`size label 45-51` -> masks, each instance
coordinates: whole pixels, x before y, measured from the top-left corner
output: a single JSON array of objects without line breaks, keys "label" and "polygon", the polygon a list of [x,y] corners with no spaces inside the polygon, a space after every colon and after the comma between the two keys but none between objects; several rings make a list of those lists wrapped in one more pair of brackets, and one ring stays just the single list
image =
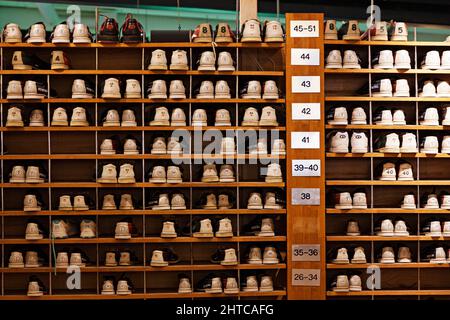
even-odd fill
[{"label": "size label 45-51", "polygon": [[290,23],[290,36],[293,37],[319,37],[319,21],[317,20],[292,20]]}]

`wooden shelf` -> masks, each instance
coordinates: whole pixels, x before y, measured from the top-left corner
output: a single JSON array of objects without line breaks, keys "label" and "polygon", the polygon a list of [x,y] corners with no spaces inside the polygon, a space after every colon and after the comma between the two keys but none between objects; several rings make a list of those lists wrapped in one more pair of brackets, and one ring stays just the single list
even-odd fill
[{"label": "wooden shelf", "polygon": [[414,153],[381,153],[377,152],[367,153],[332,153],[328,152],[325,157],[332,158],[376,158],[392,157],[397,158],[450,158],[450,154],[446,154],[440,153],[436,154]]},{"label": "wooden shelf", "polygon": [[89,154],[50,154],[52,155],[44,154],[23,154],[11,155],[0,155],[0,159],[7,160],[36,159],[35,160],[45,159],[60,160],[74,160],[81,159],[79,160],[100,159],[145,159],[156,160],[165,159],[169,160],[174,159],[257,159],[274,160],[285,159],[285,155],[251,155],[247,154],[231,155],[209,155],[211,156],[200,154],[172,155],[157,155],[147,154],[131,155],[119,154],[111,155]]},{"label": "wooden shelf", "polygon": [[450,214],[450,210],[444,209],[426,209],[422,208],[414,209],[390,208],[380,208],[358,209],[352,209],[348,210],[336,209],[329,208],[325,210],[327,214]]},{"label": "wooden shelf", "polygon": [[360,130],[431,130],[435,131],[439,130],[449,130],[450,128],[447,126],[441,126],[443,125],[436,126],[414,125],[326,125],[325,128],[328,129],[337,129]]},{"label": "wooden shelf", "polygon": [[284,71],[206,71],[190,70],[186,71],[160,70],[157,71],[153,70],[122,70],[124,69],[116,70],[82,70],[72,69],[70,70],[1,70],[0,74],[7,75],[101,75],[105,74],[107,75],[111,74],[120,75],[205,75],[228,76],[271,76],[280,77],[284,76]]},{"label": "wooden shelf", "polygon": [[216,298],[239,297],[285,297],[288,293],[284,290],[275,290],[271,292],[240,292],[236,294],[227,294],[223,293],[215,294],[209,293],[195,292],[188,294],[181,294],[176,292],[170,293],[148,293],[144,294],[140,293],[136,293],[129,295],[112,295],[90,294],[75,294],[45,295],[38,297],[29,297],[25,295],[6,295],[0,296],[0,300],[128,300],[137,299],[141,300],[156,299],[179,299],[202,298]]},{"label": "wooden shelf", "polygon": [[0,244],[48,244],[53,242],[57,244],[92,244],[123,243],[224,243],[247,242],[286,242],[286,236],[263,237],[251,236],[235,236],[228,238],[205,238],[183,237],[179,237],[171,239],[170,238],[150,237],[134,237],[130,239],[100,238],[94,238],[86,239],[76,238],[58,239],[52,240],[48,239],[34,240],[27,240],[23,238],[19,239],[0,239]]},{"label": "wooden shelf", "polygon": [[[199,265],[184,264],[176,265],[172,265],[165,267],[137,266],[116,266],[118,267],[95,266],[81,267],[80,269],[81,273],[94,273],[101,272],[99,273],[122,272],[159,272],[163,271],[174,272],[181,272],[187,270],[203,271],[226,270],[272,270],[286,269],[286,264],[281,263],[279,264],[239,264],[235,266],[223,266],[219,264]],[[55,271],[55,267],[40,267],[38,268],[0,268],[0,273],[42,273],[53,272]],[[66,273],[67,268],[56,268],[57,273]]]},{"label": "wooden shelf", "polygon": [[327,241],[331,241],[338,242],[340,241],[345,242],[352,241],[356,242],[375,241],[442,241],[450,241],[450,237],[441,237],[421,236],[413,235],[400,237],[398,236],[391,237],[381,236],[352,236],[338,235],[336,236],[332,235],[327,236]]},{"label": "wooden shelf", "polygon": [[0,183],[0,187],[5,188],[115,188],[126,187],[149,188],[193,188],[197,187],[200,188],[207,187],[205,188],[230,187],[239,188],[246,187],[259,187],[263,188],[272,187],[277,187],[281,188],[285,187],[285,183],[269,183],[263,181],[259,182],[241,182],[219,183],[188,182],[169,184],[171,183],[165,183],[161,184],[144,182],[132,183],[128,184],[124,183],[107,183],[85,182],[62,182],[40,183],[35,184],[29,183]]},{"label": "wooden shelf", "polygon": [[371,290],[373,291],[368,290],[364,290],[360,292],[339,292],[327,291],[327,296],[331,297],[340,296],[351,296],[349,297],[356,296],[445,296],[450,295],[450,290]]},{"label": "wooden shelf", "polygon": [[133,131],[166,131],[185,130],[190,131],[223,130],[221,131],[230,130],[269,130],[286,131],[286,127],[282,126],[230,126],[226,127],[208,126],[201,126],[197,127],[191,126],[146,126],[124,127],[111,127],[97,126],[75,127],[66,126],[62,127],[56,126],[51,126],[49,127],[0,127],[0,131],[7,132],[24,132],[22,131],[31,132],[45,132],[49,131],[53,132],[68,131],[76,131],[74,132],[85,131],[91,132],[100,131],[126,131],[124,132]]},{"label": "wooden shelf", "polygon": [[395,263],[391,264],[387,263],[376,263],[354,264],[339,264],[327,263],[327,269],[366,269],[374,266],[378,267],[382,269],[406,269],[441,268],[439,269],[446,268],[450,268],[450,264],[448,263],[439,264],[431,263],[421,263],[414,262],[410,263]]},{"label": "wooden shelf", "polygon": [[334,102],[343,101],[341,102],[349,101],[347,102],[356,101],[363,102],[365,101],[370,102],[370,101],[377,102],[375,101],[388,102],[388,101],[395,102],[446,102],[450,101],[450,98],[442,98],[420,97],[379,97],[357,96],[326,96],[324,101],[336,101]]},{"label": "wooden shelf", "polygon": [[432,74],[439,75],[445,75],[450,74],[450,70],[439,70],[417,69],[374,69],[362,68],[360,69],[324,69],[325,74],[419,74],[434,75]]},{"label": "wooden shelf", "polygon": [[402,181],[392,181],[370,180],[327,180],[325,185],[332,186],[357,186],[355,185],[364,186],[437,186],[435,185],[442,186],[450,186],[450,180],[424,180]]},{"label": "wooden shelf", "polygon": [[104,216],[131,215],[153,215],[157,216],[162,215],[223,215],[262,215],[260,214],[269,215],[286,215],[286,209],[277,210],[269,209],[254,210],[248,209],[229,209],[225,210],[217,209],[210,210],[206,209],[167,210],[146,210],[136,209],[134,210],[101,210],[75,211],[62,211],[54,210],[52,211],[46,210],[35,212],[28,212],[17,210],[0,211],[0,216],[46,216],[50,215],[67,216],[81,216],[94,215],[92,216],[100,215]]},{"label": "wooden shelf", "polygon": [[324,45],[347,45],[370,46],[421,46],[442,47],[446,47],[450,46],[450,42],[446,42],[444,41],[440,42],[426,41],[377,41],[359,40],[353,41],[355,40],[324,40]]},{"label": "wooden shelf", "polygon": [[0,99],[0,103],[9,103],[13,104],[32,103],[34,104],[39,103],[109,103],[162,103],[164,104],[181,103],[222,104],[234,104],[238,103],[253,104],[264,104],[285,103],[285,99],[243,99],[239,98],[223,99],[193,99],[189,98],[183,99],[134,99],[104,99],[100,98],[84,99],[60,98],[46,98],[44,99],[9,99],[11,100],[4,99]]},{"label": "wooden shelf", "polygon": [[[148,43],[126,44],[122,43],[112,44],[92,43],[88,44],[76,44],[72,43],[66,44],[41,43],[37,44],[23,43],[0,43],[0,48],[106,48],[110,49],[115,48],[192,48],[211,48],[213,43],[202,43],[180,42],[150,42]],[[285,44],[283,43],[241,43],[235,42],[233,43],[215,43],[219,47],[242,48],[263,48],[267,49],[274,48],[284,48]]]}]

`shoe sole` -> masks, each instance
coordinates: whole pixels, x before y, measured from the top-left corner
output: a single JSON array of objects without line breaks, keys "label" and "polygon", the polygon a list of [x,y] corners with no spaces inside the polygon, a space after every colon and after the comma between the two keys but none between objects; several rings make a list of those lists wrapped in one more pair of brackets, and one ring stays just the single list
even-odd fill
[{"label": "shoe sole", "polygon": [[69,68],[69,66],[64,64],[52,64],[51,66],[51,70],[68,70]]},{"label": "shoe sole", "polygon": [[177,234],[161,234],[160,237],[163,238],[176,238],[177,236]]},{"label": "shoe sole", "polygon": [[132,183],[136,183],[136,180],[133,178],[119,178],[118,181],[118,183],[128,184]]},{"label": "shoe sole", "polygon": [[115,179],[98,179],[97,182],[100,183],[106,183],[113,184],[117,183],[117,180]]},{"label": "shoe sole", "polygon": [[216,237],[221,238],[233,237],[233,233],[231,232],[220,233],[216,232]]},{"label": "shoe sole", "polygon": [[223,260],[220,264],[225,266],[229,266],[236,265],[238,264],[237,260],[236,262],[225,262]]},{"label": "shoe sole", "polygon": [[13,70],[32,70],[32,66],[21,64],[17,64],[13,65]]},{"label": "shoe sole", "polygon": [[214,234],[212,233],[197,233],[197,232],[193,234],[193,237],[198,238],[210,238],[214,237]]},{"label": "shoe sole", "polygon": [[6,126],[7,127],[23,127],[24,125],[23,121],[7,121]]},{"label": "shoe sole", "polygon": [[151,263],[150,265],[153,267],[167,267],[168,265],[168,263]]},{"label": "shoe sole", "polygon": [[180,70],[182,71],[189,70],[189,67],[184,65],[170,65],[170,70]]},{"label": "shoe sole", "polygon": [[213,177],[215,178],[202,178],[201,181],[204,182],[219,182],[219,178],[217,177]]},{"label": "shoe sole", "polygon": [[93,97],[93,95],[85,94],[72,94],[72,99],[92,99]]},{"label": "shoe sole", "polygon": [[166,65],[156,66],[150,66],[149,64],[148,70],[166,70],[168,69]]}]

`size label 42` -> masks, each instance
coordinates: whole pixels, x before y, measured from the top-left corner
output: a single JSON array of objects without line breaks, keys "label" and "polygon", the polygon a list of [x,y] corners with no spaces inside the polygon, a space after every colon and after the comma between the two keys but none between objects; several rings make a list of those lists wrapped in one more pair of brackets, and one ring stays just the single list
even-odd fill
[{"label": "size label 42", "polygon": [[320,103],[292,103],[292,120],[320,120],[321,116]]},{"label": "size label 42", "polygon": [[321,168],[320,164],[321,164],[320,160],[292,160],[292,176],[302,176],[309,177],[320,176],[321,174]]},{"label": "size label 42", "polygon": [[293,244],[292,247],[292,260],[295,261],[320,261],[320,245],[318,244],[304,244],[306,245],[298,244]]},{"label": "size label 42", "polygon": [[320,132],[291,132],[291,148],[294,149],[319,149],[320,147]]},{"label": "size label 42", "polygon": [[292,81],[292,93],[320,93],[321,89],[320,76],[293,76],[291,77]]},{"label": "size label 42", "polygon": [[292,20],[290,24],[290,36],[293,37],[319,37],[319,21],[317,20]]},{"label": "size label 42", "polygon": [[295,48],[291,48],[291,65],[311,65],[316,66],[320,65],[320,49]]},{"label": "size label 42", "polygon": [[292,285],[295,286],[320,286],[320,269],[292,269]]}]

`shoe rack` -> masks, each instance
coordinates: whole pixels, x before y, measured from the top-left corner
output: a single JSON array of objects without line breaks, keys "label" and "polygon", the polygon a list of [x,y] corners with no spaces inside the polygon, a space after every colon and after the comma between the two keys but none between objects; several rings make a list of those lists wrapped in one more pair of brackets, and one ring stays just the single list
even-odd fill
[{"label": "shoe rack", "polygon": [[[415,28],[409,28],[409,41],[359,41],[325,40],[325,56],[330,50],[337,49],[343,51],[348,49],[356,51],[361,58],[361,69],[325,69],[326,111],[333,106],[347,107],[350,119],[353,107],[363,107],[367,115],[368,125],[325,125],[326,133],[334,130],[352,132],[365,132],[369,140],[369,152],[362,154],[349,153],[343,154],[326,152],[326,188],[328,192],[332,188],[351,193],[360,188],[364,189],[367,196],[368,209],[338,210],[328,202],[326,210],[326,234],[327,251],[344,247],[348,248],[350,259],[356,246],[364,247],[367,260],[367,264],[333,264],[329,255],[326,266],[327,274],[327,299],[448,299],[450,295],[450,279],[447,271],[449,263],[439,264],[422,262],[425,247],[436,245],[447,246],[449,238],[424,236],[421,232],[426,220],[433,217],[438,220],[449,218],[450,211],[445,209],[425,209],[419,200],[424,193],[434,191],[439,192],[450,189],[450,177],[445,169],[448,165],[449,154],[400,153],[396,154],[380,153],[374,150],[373,142],[380,134],[395,132],[399,134],[410,132],[416,135],[419,147],[421,138],[431,133],[442,138],[449,128],[445,126],[427,126],[419,124],[419,114],[427,107],[433,106],[438,107],[448,102],[449,98],[431,98],[419,97],[420,82],[427,78],[448,80],[450,72],[445,70],[426,70],[420,68],[421,59],[428,50],[436,50],[440,52],[449,48],[450,43],[420,41]],[[366,83],[372,84],[376,79],[397,77],[408,79],[411,92],[411,97],[392,97],[388,98],[358,95],[356,91]],[[385,49],[395,50],[406,49],[411,57],[411,70],[381,69],[372,69],[371,61],[378,51]],[[386,159],[395,163],[402,159],[408,161],[413,167],[414,181],[380,181],[375,170],[378,164]],[[402,108],[406,114],[407,126],[377,125],[372,122],[376,109],[381,106]],[[389,237],[377,236],[375,230],[382,218],[403,219],[411,229],[409,237]],[[384,246],[392,246],[396,255],[400,245],[409,247],[412,253],[412,263],[383,264],[378,262],[378,256]],[[338,274],[350,275],[359,274],[362,280],[362,292],[333,292],[329,285]],[[366,281],[372,274],[368,267],[380,268],[380,289],[367,290]],[[404,196],[409,192],[414,192],[418,209],[411,210],[399,208]],[[361,236],[346,236],[346,222],[351,219],[359,221]]]},{"label": "shoe rack", "polygon": [[[139,44],[77,44],[57,45],[49,43],[41,44],[0,44],[1,62],[0,78],[3,92],[12,78],[25,80],[36,77],[44,80],[50,90],[55,90],[59,96],[36,100],[7,100],[4,91],[0,97],[1,109],[1,222],[1,299],[37,299],[26,297],[29,275],[37,275],[45,284],[47,291],[40,299],[98,299],[209,298],[254,299],[262,298],[281,299],[286,297],[286,261],[273,265],[247,265],[245,254],[249,245],[274,245],[280,253],[287,250],[286,222],[287,210],[247,210],[247,199],[250,192],[285,191],[286,183],[267,183],[259,175],[259,169],[272,161],[280,161],[283,169],[285,165],[285,156],[252,156],[245,153],[227,157],[228,163],[234,164],[236,183],[201,183],[202,163],[197,164],[193,161],[205,159],[202,154],[188,154],[177,157],[187,161],[183,168],[183,184],[154,184],[148,182],[148,170],[155,162],[166,167],[172,163],[173,155],[151,155],[150,150],[154,138],[158,136],[168,137],[174,128],[150,126],[152,110],[158,106],[166,106],[170,111],[179,106],[185,111],[188,124],[195,109],[204,107],[208,114],[208,126],[199,128],[190,126],[175,128],[187,130],[193,136],[210,129],[224,130],[250,130],[276,132],[286,140],[286,128],[284,124],[284,94],[278,100],[250,99],[239,99],[239,91],[246,81],[274,79],[283,93],[284,91],[284,43],[241,43],[217,44],[215,52],[229,51],[235,60],[236,72],[196,71],[195,63],[202,51],[213,50],[211,43],[172,42],[156,43],[151,42]],[[170,240],[158,237],[165,218],[172,217],[182,226],[191,222],[197,216],[228,217],[232,220],[234,236],[226,239],[210,238],[178,237]],[[234,275],[240,283],[248,275],[270,274],[274,279],[274,292],[240,292],[236,294],[213,294],[196,291],[196,284],[210,272]],[[12,71],[11,58],[14,50],[26,50],[48,60],[53,49],[65,50],[71,61],[72,69],[63,71],[41,70]],[[81,290],[67,290],[65,284],[68,276],[65,269],[54,269],[53,247],[58,251],[79,248],[88,255],[91,264],[81,269]],[[53,218],[80,220],[85,217],[97,223],[97,237],[93,239],[72,238],[55,240],[48,238]],[[106,100],[101,98],[100,82],[109,77],[138,79],[141,83],[142,98]],[[146,62],[154,49],[164,49],[169,61],[173,50],[182,49],[187,51],[190,66],[189,71],[148,71]],[[165,79],[168,85],[171,79],[183,79],[186,88],[187,99],[148,100],[146,91],[150,81],[155,79]],[[10,105],[24,105],[24,121],[33,107],[41,107],[44,111],[46,123],[44,127],[5,128],[7,111]],[[99,149],[102,139],[118,134],[121,139],[130,133],[142,143],[139,155],[101,155]],[[38,247],[49,257],[42,268],[8,269],[9,253],[14,247],[24,251],[31,247]],[[96,182],[103,164],[112,163],[117,167],[126,162],[133,164],[137,182],[133,184],[102,184]],[[36,162],[47,171],[48,179],[44,184],[10,184],[8,176],[13,165],[26,165]],[[240,127],[246,106],[252,106],[261,111],[267,104],[277,109],[279,127]],[[77,106],[84,106],[90,118],[88,127],[53,127],[49,125],[54,109],[64,106],[70,118],[72,109]],[[159,210],[144,209],[153,193],[163,190],[183,192],[188,210]],[[195,203],[204,191],[228,191],[234,194],[234,209],[216,211],[197,209]],[[195,99],[194,88],[203,80],[215,80],[227,79],[232,91],[232,99]],[[133,108],[138,122],[138,127],[102,127],[102,112],[114,107],[121,114],[125,108]],[[103,276],[115,276],[117,280],[123,274],[131,279],[136,291],[127,296],[101,296]],[[65,194],[76,195],[81,192],[86,193],[95,201],[95,208],[84,212],[58,210],[59,195]],[[246,236],[242,234],[242,227],[258,215],[274,217],[275,237]],[[101,210],[103,195],[109,193],[115,194],[130,193],[137,202],[135,210]],[[104,267],[105,250],[131,250],[137,255],[139,262],[131,267]],[[96,99],[71,99],[71,88],[73,80],[81,76],[86,77],[96,84]],[[180,256],[180,262],[166,267],[150,267],[152,250],[170,247]],[[131,217],[140,235],[129,240],[115,240],[114,235],[115,223],[125,217]],[[237,266],[221,266],[208,261],[217,248],[235,248],[240,262]],[[40,213],[23,212],[23,196],[28,189],[37,190],[43,197],[45,207]],[[47,231],[43,240],[24,240],[27,221],[32,218],[39,221]],[[222,107],[231,112],[232,126],[220,128],[213,126],[215,111]],[[193,293],[178,294],[178,276],[182,272],[190,277]]]}]

